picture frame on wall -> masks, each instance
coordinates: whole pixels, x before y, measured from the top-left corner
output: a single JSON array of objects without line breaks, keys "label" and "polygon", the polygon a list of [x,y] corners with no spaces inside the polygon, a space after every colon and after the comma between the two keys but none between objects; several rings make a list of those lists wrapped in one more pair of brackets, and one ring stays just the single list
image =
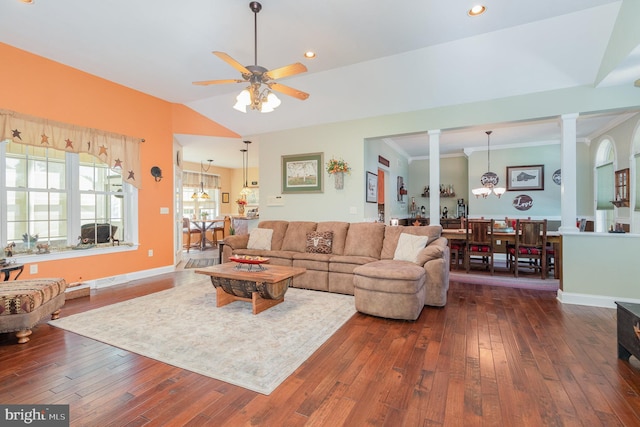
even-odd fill
[{"label": "picture frame on wall", "polygon": [[318,153],[314,153],[290,155],[285,155],[281,156],[281,170],[282,194],[323,193],[323,153]]},{"label": "picture frame on wall", "polygon": [[227,192],[223,192],[222,195],[222,203],[229,203],[229,193]]},{"label": "picture frame on wall", "polygon": [[506,170],[507,182],[507,190],[510,191],[533,190],[544,190],[544,165],[529,165],[527,166],[507,166]]},{"label": "picture frame on wall", "polygon": [[377,203],[378,187],[378,179],[377,174],[367,171],[366,174],[366,203]]}]

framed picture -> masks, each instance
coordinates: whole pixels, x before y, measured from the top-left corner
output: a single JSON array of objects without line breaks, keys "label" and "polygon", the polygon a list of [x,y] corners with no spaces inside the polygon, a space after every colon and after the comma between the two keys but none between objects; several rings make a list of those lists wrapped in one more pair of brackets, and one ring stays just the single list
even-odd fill
[{"label": "framed picture", "polygon": [[222,195],[222,203],[229,203],[229,193],[227,192],[223,192]]},{"label": "framed picture", "polygon": [[323,193],[323,153],[310,153],[308,154],[286,155],[281,156],[282,182],[282,193]]},{"label": "framed picture", "polygon": [[366,171],[366,203],[377,203],[378,186],[377,175],[371,172]]},{"label": "framed picture", "polygon": [[506,170],[507,180],[507,191],[533,190],[544,190],[544,165],[531,165],[529,166],[507,166]]}]

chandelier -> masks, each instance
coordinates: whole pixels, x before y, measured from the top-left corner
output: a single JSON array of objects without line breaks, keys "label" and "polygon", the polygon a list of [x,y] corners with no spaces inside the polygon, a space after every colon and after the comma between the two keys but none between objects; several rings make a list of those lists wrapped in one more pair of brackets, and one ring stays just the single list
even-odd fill
[{"label": "chandelier", "polygon": [[507,190],[503,187],[498,187],[499,179],[497,174],[490,171],[490,136],[493,131],[486,131],[488,139],[487,146],[487,172],[482,175],[480,181],[483,187],[472,189],[472,193],[477,198],[481,196],[485,198],[493,192],[498,198]]},{"label": "chandelier", "polygon": [[208,159],[208,165],[206,169],[205,170],[202,162],[201,160],[200,181],[200,187],[199,191],[194,191],[194,192],[191,197],[194,200],[199,198],[205,200],[210,199],[210,197],[206,191],[205,193],[204,187],[203,176],[203,172],[207,172],[210,168],[211,164],[213,161],[212,159]]}]

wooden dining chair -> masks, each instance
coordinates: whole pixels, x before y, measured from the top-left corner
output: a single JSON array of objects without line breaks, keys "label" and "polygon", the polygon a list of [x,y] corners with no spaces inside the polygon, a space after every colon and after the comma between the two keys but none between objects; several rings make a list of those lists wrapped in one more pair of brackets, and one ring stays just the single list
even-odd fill
[{"label": "wooden dining chair", "polygon": [[[450,257],[450,264],[451,268],[458,269],[462,263],[464,266],[464,257],[466,246],[466,236],[460,236],[465,238],[455,239],[449,239]],[[441,219],[441,226],[445,229],[463,229],[463,218],[452,218],[450,219]]]},{"label": "wooden dining chair", "polygon": [[489,220],[481,219],[467,219],[466,238],[465,261],[466,272],[469,273],[472,266],[472,262],[479,261],[482,267],[489,270],[492,276],[494,273],[494,260],[495,244],[493,231],[495,223],[494,219]]},{"label": "wooden dining chair", "polygon": [[[199,248],[201,243],[202,233],[199,229],[195,229],[191,227],[191,222],[189,218],[183,218],[183,248],[186,248],[188,253],[191,247],[195,247]],[[192,240],[192,236],[196,236],[196,238]]]},{"label": "wooden dining chair", "polygon": [[206,234],[207,240],[211,242],[214,247],[218,247],[218,242],[224,240],[225,236],[225,231],[224,220],[222,219],[216,222],[207,230]]},{"label": "wooden dining chair", "polygon": [[548,274],[547,259],[547,219],[543,220],[517,220],[515,232],[515,243],[513,247],[509,249],[507,255],[510,267],[515,276],[518,277],[520,268],[530,269],[541,274],[541,279],[546,279]]}]

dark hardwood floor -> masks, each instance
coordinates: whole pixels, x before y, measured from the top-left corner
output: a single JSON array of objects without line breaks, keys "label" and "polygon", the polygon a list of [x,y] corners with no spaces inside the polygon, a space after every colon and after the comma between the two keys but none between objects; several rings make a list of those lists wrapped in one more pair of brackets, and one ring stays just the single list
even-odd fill
[{"label": "dark hardwood floor", "polygon": [[[640,426],[640,362],[633,357],[630,363],[617,359],[616,310],[561,304],[555,298],[555,292],[451,283],[446,308],[425,308],[416,322],[386,320],[357,313],[269,397],[149,359],[41,323],[35,328],[29,344],[17,345],[13,336],[3,335],[0,344],[0,402],[4,404],[69,404],[72,426],[204,425],[209,426],[367,426]],[[65,316],[165,289],[183,281],[206,280],[191,270],[184,270],[101,290],[87,297],[67,301],[61,316]]]}]

